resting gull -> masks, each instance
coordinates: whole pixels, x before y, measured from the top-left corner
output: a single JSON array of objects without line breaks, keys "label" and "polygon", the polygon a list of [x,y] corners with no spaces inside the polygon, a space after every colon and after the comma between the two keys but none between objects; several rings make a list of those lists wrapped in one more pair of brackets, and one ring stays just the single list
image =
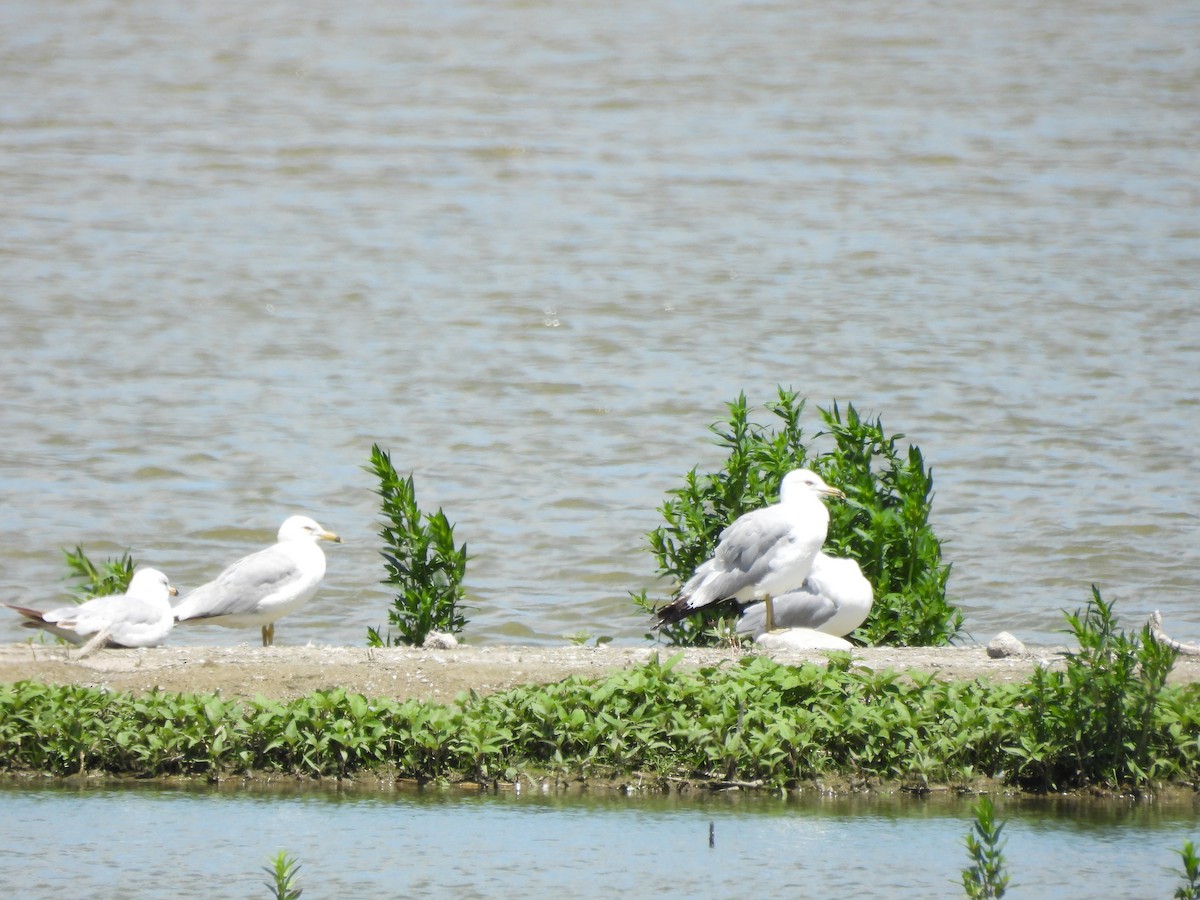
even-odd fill
[{"label": "resting gull", "polygon": [[40,628],[78,645],[88,635],[95,635],[82,648],[78,656],[82,658],[102,646],[135,647],[158,646],[172,630],[175,620],[168,596],[178,593],[162,572],[149,568],[139,568],[133,575],[125,593],[98,597],[77,605],[69,605],[44,612],[10,604],[4,604],[26,618],[25,626]]},{"label": "resting gull", "polygon": [[773,597],[773,622],[767,622],[766,603],[755,603],[746,607],[737,623],[736,632],[757,638],[778,628],[807,629],[842,638],[864,622],[873,603],[873,590],[857,562],[851,559],[832,557],[819,551],[814,558],[808,575],[800,588]]},{"label": "resting gull", "polygon": [[325,573],[327,563],[318,542],[323,540],[340,543],[342,538],[305,516],[292,516],[283,523],[278,532],[276,544],[236,561],[213,580],[191,591],[173,610],[178,622],[204,620],[227,627],[260,626],[263,647],[273,645],[275,621],[299,609],[314,595]]},{"label": "resting gull", "polygon": [[732,598],[742,604],[761,599],[770,612],[773,597],[796,588],[804,582],[816,555],[825,541],[830,516],[821,499],[826,496],[845,498],[843,492],[826,484],[816,473],[806,469],[790,471],[782,480],[779,503],[744,514],[723,530],[713,557],[698,568],[672,603],[658,611],[658,626],[676,622],[707,606]]}]

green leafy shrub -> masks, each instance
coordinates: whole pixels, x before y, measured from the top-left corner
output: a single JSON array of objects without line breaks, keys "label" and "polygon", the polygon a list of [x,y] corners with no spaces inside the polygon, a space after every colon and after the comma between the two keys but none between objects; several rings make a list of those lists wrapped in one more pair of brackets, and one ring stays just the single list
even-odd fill
[{"label": "green leafy shrub", "polygon": [[918,447],[911,445],[902,453],[897,444],[903,434],[887,435],[879,416],[873,421],[862,419],[850,404],[843,415],[836,402],[831,409],[820,409],[825,431],[834,441],[833,449],[817,457],[816,467],[828,481],[846,492],[846,503],[829,503],[831,520],[825,553],[856,558],[874,589],[875,598],[869,618],[854,635],[869,644],[932,646],[948,644],[962,629],[963,615],[948,602],[945,591],[952,565],[942,561],[941,544],[929,523],[933,498],[933,478]]},{"label": "green leafy shrub", "polygon": [[1016,763],[1014,781],[1041,790],[1070,788],[1085,784],[1140,785],[1176,774],[1178,764],[1162,749],[1195,725],[1196,711],[1161,706],[1167,677],[1177,657],[1176,651],[1154,640],[1147,627],[1133,637],[1118,629],[1113,608],[1093,585],[1092,598],[1086,609],[1065,616],[1080,649],[1068,657],[1064,672],[1037,669],[1020,704],[1023,722],[1016,745],[1008,748]]},{"label": "green leafy shrub", "polygon": [[128,550],[118,558],[108,558],[98,566],[89,559],[81,546],[77,545],[73,550],[63,550],[66,563],[70,573],[69,577],[77,582],[73,592],[80,602],[96,597],[125,593],[136,567],[136,564]]},{"label": "green leafy shrub", "polygon": [[[831,438],[833,448],[813,455],[799,420],[806,404],[795,392],[779,387],[777,400],[765,405],[776,421],[773,427],[752,423],[744,393],[728,405],[729,421],[709,427],[728,456],[721,471],[701,475],[694,467],[659,509],[666,523],[647,535],[660,575],[680,585],[714,552],[721,531],[738,516],[777,500],[782,477],[795,468],[809,466],[847,494],[845,503],[829,503],[831,520],[825,552],[856,559],[876,592],[872,613],[853,637],[870,644],[945,645],[962,629],[962,615],[945,598],[950,565],[942,561],[941,544],[929,524],[934,484],[918,447],[911,446],[903,453],[896,445],[903,435],[887,435],[880,419],[863,420],[851,404],[843,413],[837,404],[820,411],[824,429],[815,436]],[[659,631],[673,645],[714,644],[721,636],[719,622],[732,616],[731,610],[717,605]],[[660,604],[643,593],[633,596],[634,604],[649,614]]]},{"label": "green leafy shrub", "polygon": [[389,455],[376,444],[372,446],[370,470],[379,478],[383,528],[379,534],[384,543],[383,555],[388,577],[382,582],[396,588],[398,592],[388,613],[389,631],[384,637],[377,628],[368,628],[368,644],[374,646],[420,644],[431,631],[459,634],[468,622],[459,609],[464,596],[463,582],[468,557],[466,545],[456,547],[453,528],[440,508],[433,515],[423,515],[417,504],[412,476],[401,478],[393,466]]}]

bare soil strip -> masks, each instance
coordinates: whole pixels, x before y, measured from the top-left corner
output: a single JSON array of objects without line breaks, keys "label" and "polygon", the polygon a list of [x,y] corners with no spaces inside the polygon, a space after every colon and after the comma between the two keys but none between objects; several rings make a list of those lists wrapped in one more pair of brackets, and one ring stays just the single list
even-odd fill
[{"label": "bare soil strip", "polygon": [[[130,650],[105,650],[78,661],[69,656],[66,647],[30,644],[0,645],[0,683],[23,680],[99,687],[138,694],[157,689],[174,693],[218,692],[225,697],[291,699],[314,691],[340,688],[365,695],[450,702],[459,692],[491,693],[530,683],[554,683],[574,674],[599,679],[611,672],[640,665],[657,655],[663,662],[680,653],[677,665],[687,669],[734,664],[745,653],[727,649],[679,649],[664,647],[619,647],[463,646],[450,650],[308,646],[165,647]],[[1026,680],[1036,666],[1061,667],[1067,648],[1032,648],[1022,656],[991,659],[982,646],[947,648],[866,648],[853,651],[853,663],[877,670],[921,671],[946,679],[984,679],[1008,682]],[[1188,683],[1200,680],[1200,657],[1180,657],[1169,680]],[[783,663],[826,662],[825,651],[770,653]]]}]

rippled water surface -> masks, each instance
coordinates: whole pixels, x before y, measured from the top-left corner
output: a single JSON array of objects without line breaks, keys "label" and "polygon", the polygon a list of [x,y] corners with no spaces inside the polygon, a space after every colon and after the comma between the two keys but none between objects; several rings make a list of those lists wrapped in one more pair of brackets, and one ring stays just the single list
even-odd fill
[{"label": "rippled water surface", "polygon": [[[61,549],[81,542],[95,557],[128,549],[188,589],[271,537],[286,513],[305,510],[344,536],[316,602],[279,626],[279,642],[356,643],[385,616],[367,452],[378,441],[415,477],[422,506],[444,507],[473,556],[468,572],[473,641],[556,641],[577,630],[638,641],[646,628],[626,593],[655,585],[643,535],[659,522],[655,508],[688,468],[718,464],[707,427],[742,390],[759,405],[788,384],[819,405],[852,402],[921,446],[936,475],[936,524],[954,568],[949,588],[981,639],[1004,627],[1029,640],[1058,641],[1062,609],[1083,605],[1095,581],[1129,623],[1160,607],[1179,636],[1199,637],[1200,363],[1200,60],[1195,3],[1006,1],[963,9],[939,3],[525,3],[77,3],[6,2],[0,10],[0,481],[2,598],[45,604],[63,591]],[[189,643],[253,640],[256,635],[199,628],[171,639]],[[2,618],[0,641],[24,636],[11,617]]]},{"label": "rippled water surface", "polygon": [[[963,841],[973,822],[969,803],[859,798],[792,802],[762,798],[639,799],[470,797],[447,795],[237,792],[228,796],[212,790],[0,789],[0,878],[21,896],[158,897],[167,895],[241,898],[266,894],[261,868],[283,849],[301,862],[298,882],[308,896],[611,897],[619,894],[724,897],[741,895],[756,884],[769,896],[963,897],[959,872],[969,864]],[[1168,897],[1183,879],[1177,849],[1196,834],[1193,808],[1010,802],[997,804],[998,819],[1005,822],[1005,860],[1017,892],[1043,898]]]}]

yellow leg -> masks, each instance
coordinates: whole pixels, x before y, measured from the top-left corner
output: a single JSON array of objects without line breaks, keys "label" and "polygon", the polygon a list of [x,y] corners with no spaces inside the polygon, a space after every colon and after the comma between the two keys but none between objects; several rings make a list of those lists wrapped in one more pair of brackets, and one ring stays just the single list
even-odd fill
[{"label": "yellow leg", "polygon": [[773,602],[772,598],[769,594],[764,597],[765,615],[765,633],[771,633],[775,631],[774,615],[773,608]]},{"label": "yellow leg", "polygon": [[262,626],[262,645],[265,647],[273,645],[274,629],[273,623]]}]

